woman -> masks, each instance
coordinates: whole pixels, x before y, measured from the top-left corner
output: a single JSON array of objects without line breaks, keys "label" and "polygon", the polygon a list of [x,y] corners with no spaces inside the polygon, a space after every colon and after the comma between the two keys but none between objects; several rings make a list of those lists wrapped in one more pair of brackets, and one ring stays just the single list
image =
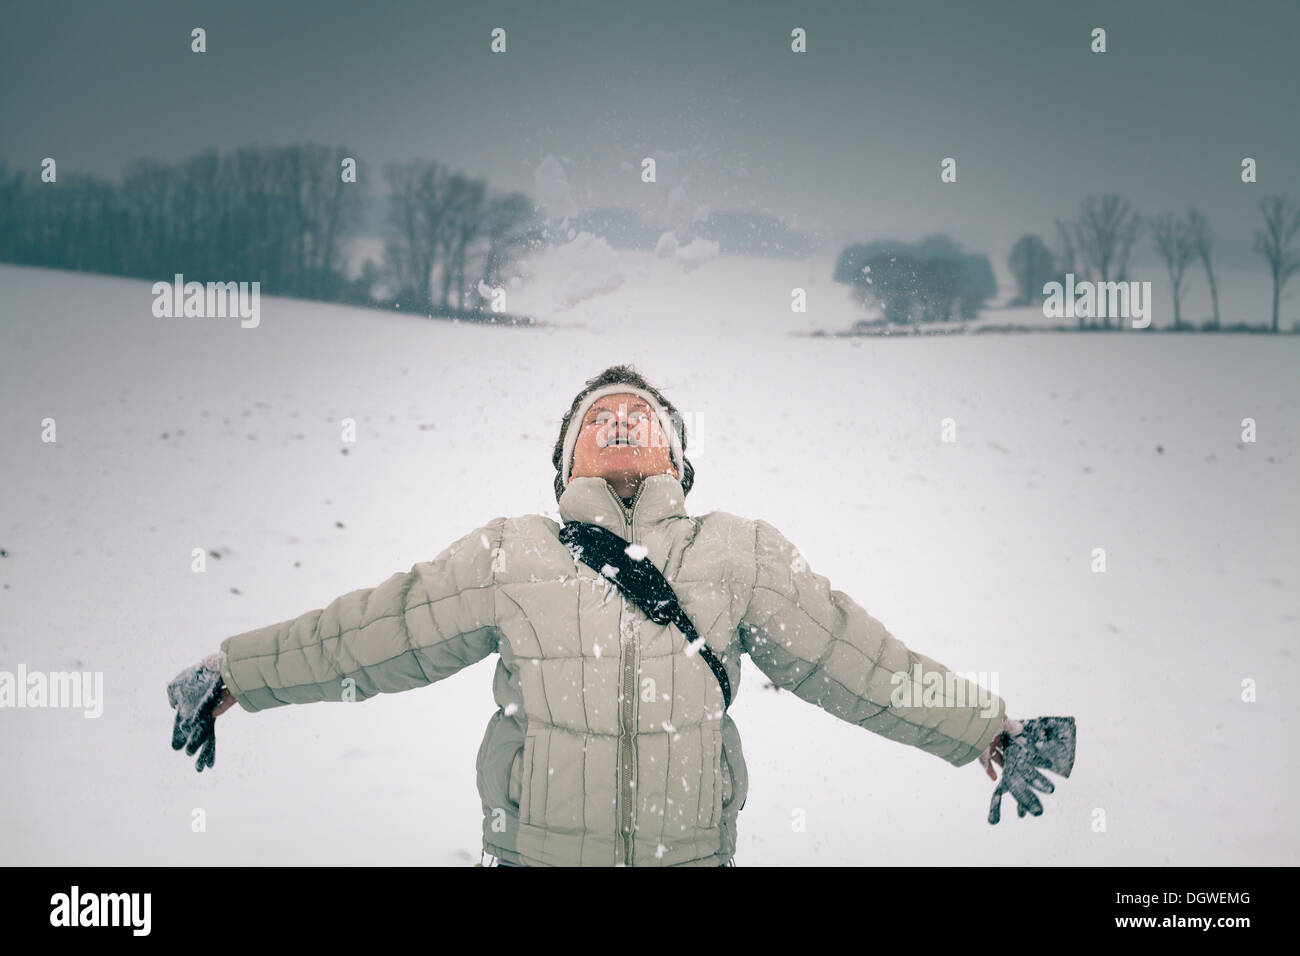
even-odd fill
[{"label": "woman", "polygon": [[[477,780],[484,813],[484,851],[504,865],[718,866],[730,864],[749,783],[738,730],[726,710],[745,653],[777,685],[847,721],[962,766],[979,757],[990,778],[1017,723],[1006,719],[1004,702],[907,648],[847,595],[831,589],[772,524],[722,512],[690,517],[684,505],[694,479],[680,414],[666,398],[630,366],[613,366],[589,381],[564,415],[553,455],[556,495],[564,525],[614,539],[632,563],[620,583],[611,563],[591,567],[561,534],[561,525],[542,515],[495,518],[451,544],[434,559],[287,622],[229,637],[218,653],[180,675],[168,689],[177,714],[172,746],[199,754],[198,770],[215,762],[214,720],[237,702],[249,713],[286,704],[363,699],[429,685],[493,653],[500,655],[492,688],[497,702],[478,753]],[[658,624],[622,589],[641,570],[671,589],[685,618]],[[941,698],[896,693],[919,669],[959,693]],[[682,629],[697,631],[699,642],[690,643]]]}]

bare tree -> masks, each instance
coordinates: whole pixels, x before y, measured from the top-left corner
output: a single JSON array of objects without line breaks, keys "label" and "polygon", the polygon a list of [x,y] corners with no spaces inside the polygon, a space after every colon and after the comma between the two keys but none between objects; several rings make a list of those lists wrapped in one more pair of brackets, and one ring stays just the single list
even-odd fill
[{"label": "bare tree", "polygon": [[1300,229],[1300,205],[1281,196],[1272,196],[1261,199],[1260,208],[1265,220],[1264,228],[1256,232],[1253,249],[1266,258],[1269,264],[1273,282],[1272,315],[1271,330],[1278,333],[1279,319],[1279,306],[1281,291],[1290,277],[1300,269],[1300,255],[1289,246]]},{"label": "bare tree", "polygon": [[419,277],[426,260],[420,249],[422,240],[416,203],[418,183],[418,168],[416,164],[404,164],[392,163],[385,168],[385,179],[390,190],[388,220],[393,237],[385,243],[385,260],[393,281],[393,297],[398,301],[427,306],[428,294],[428,271],[423,272],[423,283]]},{"label": "bare tree", "polygon": [[1212,251],[1214,240],[1214,234],[1206,216],[1199,210],[1193,207],[1187,211],[1186,222],[1190,239],[1196,256],[1200,261],[1204,269],[1212,298],[1213,314],[1213,328],[1218,329],[1220,325],[1220,315],[1216,281],[1212,264]]},{"label": "bare tree", "polygon": [[355,185],[344,183],[340,174],[342,158],[352,154],[344,148],[330,149],[315,144],[288,147],[278,155],[283,174],[283,184],[293,216],[293,230],[288,238],[293,259],[293,277],[288,287],[299,294],[314,297],[332,296],[337,290],[329,287],[340,279],[341,242],[353,218],[358,198]]},{"label": "bare tree", "polygon": [[1174,327],[1176,331],[1181,329],[1181,288],[1186,268],[1196,254],[1191,228],[1186,220],[1175,214],[1163,214],[1153,221],[1153,238],[1158,251],[1168,270],[1173,294],[1174,316]]},{"label": "bare tree", "polygon": [[445,244],[449,173],[439,163],[390,164],[385,173],[391,191],[389,218],[396,235],[386,246],[386,257],[396,280],[398,298],[407,302],[409,307],[428,313],[432,308],[431,285],[433,268]]},{"label": "bare tree", "polygon": [[[417,199],[424,244],[428,251],[431,269],[442,269],[441,307],[445,309],[449,304],[449,270],[455,242],[456,226],[454,221],[455,207],[460,200],[464,177],[433,161],[425,166],[421,172]],[[432,270],[427,280],[432,283]]]},{"label": "bare tree", "polygon": [[504,271],[513,258],[517,250],[528,241],[529,231],[535,220],[534,204],[524,195],[517,192],[494,198],[488,203],[484,220],[484,234],[488,243],[483,262],[482,281],[487,287],[497,287],[504,279]]},{"label": "bare tree", "polygon": [[469,246],[480,234],[483,224],[486,189],[484,180],[474,180],[456,173],[448,180],[442,236],[444,253],[442,265],[442,306],[449,307],[453,288],[456,294],[456,308],[464,309],[464,288],[465,265]]},{"label": "bare tree", "polygon": [[[1066,226],[1083,263],[1101,283],[1126,281],[1133,248],[1141,230],[1141,219],[1126,200],[1115,194],[1106,194],[1100,197],[1089,196],[1081,203],[1079,220]],[[1110,318],[1109,314],[1105,318],[1105,327],[1110,328]],[[1121,320],[1116,326],[1122,330],[1124,324]]]}]

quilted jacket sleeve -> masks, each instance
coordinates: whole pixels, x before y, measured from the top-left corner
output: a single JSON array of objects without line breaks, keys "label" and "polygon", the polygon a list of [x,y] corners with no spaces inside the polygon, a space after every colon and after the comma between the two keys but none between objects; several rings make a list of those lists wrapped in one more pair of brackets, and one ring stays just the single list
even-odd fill
[{"label": "quilted jacket sleeve", "polygon": [[433,560],[394,575],[377,587],[349,592],[323,608],[287,621],[227,638],[222,644],[221,675],[226,686],[245,711],[256,711],[287,704],[368,699],[377,694],[408,690],[439,681],[497,651],[494,556],[501,547],[506,518],[498,518],[458,539]]},{"label": "quilted jacket sleeve", "polygon": [[739,628],[741,641],[753,661],[775,684],[843,719],[895,741],[915,746],[960,767],[976,758],[1000,732],[1006,705],[1001,698],[951,672],[936,661],[910,650],[844,592],[832,590],[826,578],[811,571],[799,551],[768,522],[755,521],[753,591]]}]

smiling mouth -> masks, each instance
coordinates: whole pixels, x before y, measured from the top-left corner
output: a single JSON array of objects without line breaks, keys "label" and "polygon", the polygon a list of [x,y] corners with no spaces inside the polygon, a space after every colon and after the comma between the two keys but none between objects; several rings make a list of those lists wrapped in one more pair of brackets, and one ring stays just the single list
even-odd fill
[{"label": "smiling mouth", "polygon": [[630,436],[612,438],[603,445],[602,448],[621,447],[629,447],[638,448],[643,447],[640,442]]}]

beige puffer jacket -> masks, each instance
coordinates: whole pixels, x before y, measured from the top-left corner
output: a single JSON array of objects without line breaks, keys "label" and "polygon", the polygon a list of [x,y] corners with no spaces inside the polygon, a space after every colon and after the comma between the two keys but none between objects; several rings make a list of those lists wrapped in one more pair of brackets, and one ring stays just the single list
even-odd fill
[{"label": "beige puffer jacket", "polygon": [[[343,595],[324,609],[223,641],[222,679],[241,706],[250,712],[286,704],[366,698],[426,686],[494,653],[500,655],[492,688],[498,708],[489,721],[476,764],[486,852],[527,865],[717,866],[735,853],[737,813],[746,801],[748,783],[738,730],[724,708],[719,682],[675,626],[653,624],[609,582],[575,558],[558,539],[559,524],[545,516],[498,517],[456,541],[429,563],[420,563],[376,587]],[[779,686],[843,719],[961,766],[975,759],[1000,731],[1005,707],[999,697],[979,708],[975,687],[900,643],[848,596],[831,588],[772,525],[722,512],[688,517],[680,481],[667,474],[645,478],[628,510],[603,478],[573,478],[558,503],[562,519],[600,524],[646,550],[645,556],[668,578],[697,629],[727,668],[734,695],[739,689],[742,651]],[[915,667],[960,693],[923,705]],[[916,691],[908,706],[896,706],[894,674],[903,673]]]}]

